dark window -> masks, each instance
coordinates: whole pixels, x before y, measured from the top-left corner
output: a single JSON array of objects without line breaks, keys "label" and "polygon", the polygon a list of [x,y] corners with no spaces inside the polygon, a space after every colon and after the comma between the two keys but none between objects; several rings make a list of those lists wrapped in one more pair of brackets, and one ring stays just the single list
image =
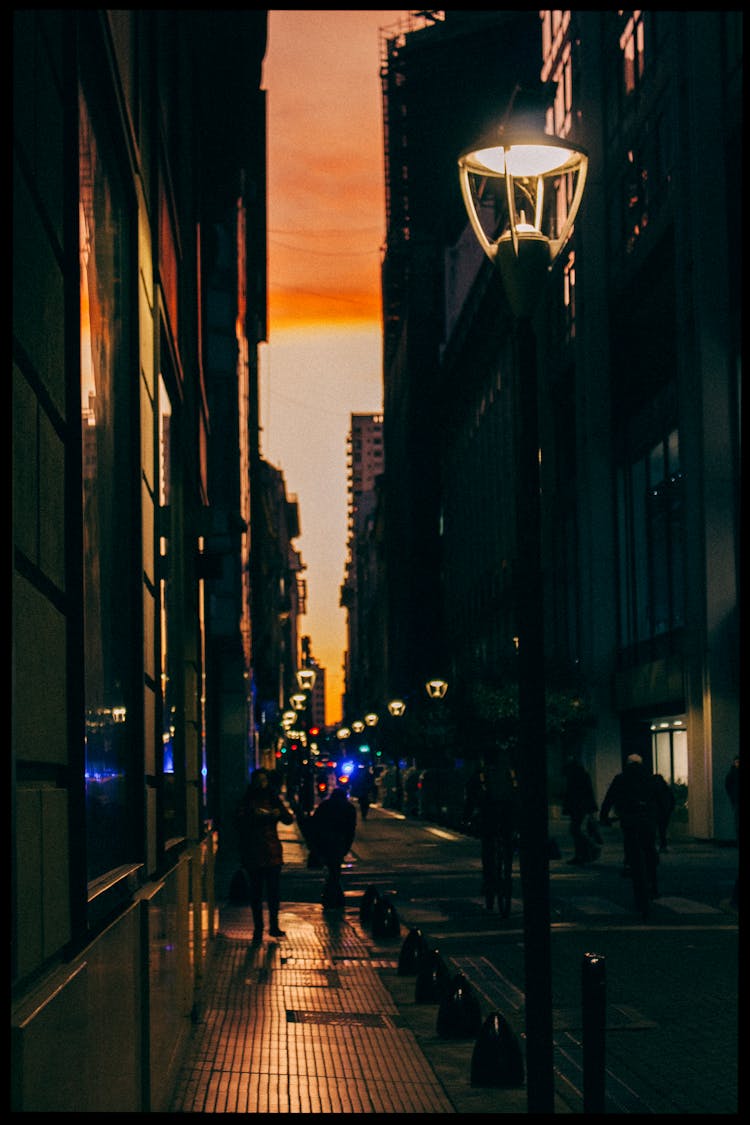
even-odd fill
[{"label": "dark window", "polygon": [[683,480],[680,467],[678,432],[674,430],[653,444],[649,453],[618,470],[617,495],[618,563],[620,615],[620,641],[623,648],[634,646],[681,627],[685,621],[685,560]]}]

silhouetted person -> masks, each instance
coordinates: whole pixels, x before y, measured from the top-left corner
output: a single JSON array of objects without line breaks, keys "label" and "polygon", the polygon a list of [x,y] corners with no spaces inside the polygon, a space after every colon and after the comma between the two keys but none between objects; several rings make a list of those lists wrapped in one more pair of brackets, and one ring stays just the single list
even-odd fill
[{"label": "silhouetted person", "polygon": [[328,871],[322,894],[322,903],[325,908],[343,906],[344,895],[341,883],[341,866],[354,841],[357,817],[355,805],[351,804],[345,787],[337,787],[319,805],[310,819],[310,832],[311,846],[320,858]]},{"label": "silhouetted person", "polygon": [[670,820],[675,807],[675,797],[671,786],[660,773],[655,773],[653,777],[657,829],[659,844],[659,852],[668,852],[668,840],[667,833]]},{"label": "silhouetted person", "polygon": [[600,812],[600,823],[609,825],[609,812],[613,809],[619,819],[623,836],[626,869],[632,872],[639,848],[642,852],[646,869],[647,890],[653,898],[658,895],[657,875],[658,855],[656,844],[657,819],[652,776],[644,765],[640,754],[629,754],[623,770],[614,777],[605,795]]},{"label": "silhouetted person", "polygon": [[496,900],[500,906],[510,909],[506,894],[506,885],[510,878],[516,833],[518,828],[518,794],[515,773],[507,764],[495,759],[486,759],[479,766],[467,783],[464,806],[464,823],[475,824],[481,847],[482,887],[487,910],[492,910]]},{"label": "silhouetted person", "polygon": [[[725,778],[725,789],[731,805],[734,819],[735,841],[739,849],[740,844],[739,791],[739,755],[736,755]],[[731,900],[732,906],[737,907],[739,898],[739,880],[737,876],[734,885]]]},{"label": "silhouetted person", "polygon": [[589,830],[591,823],[590,819],[598,808],[590,775],[582,764],[575,758],[569,756],[564,768],[565,790],[563,804],[563,812],[569,816],[569,825],[574,847],[574,855],[567,863],[581,865],[591,862],[598,857],[601,838],[597,828],[596,833]]},{"label": "silhouetted person", "polygon": [[266,769],[255,769],[238,807],[235,820],[238,836],[240,859],[248,877],[251,910],[254,924],[253,943],[258,944],[263,938],[263,899],[264,889],[268,908],[270,937],[285,937],[285,932],[280,930],[278,918],[280,905],[280,877],[283,860],[282,844],[278,836],[278,823],[290,824],[294,822],[294,815],[275,790]]},{"label": "silhouetted person", "polygon": [[373,794],[373,787],[374,783],[370,767],[362,767],[357,769],[351,780],[351,795],[357,799],[359,806],[361,818],[364,821],[367,817]]},{"label": "silhouetted person", "polygon": [[725,790],[731,805],[733,814],[735,831],[735,840],[739,846],[739,755],[736,755],[725,777]]}]

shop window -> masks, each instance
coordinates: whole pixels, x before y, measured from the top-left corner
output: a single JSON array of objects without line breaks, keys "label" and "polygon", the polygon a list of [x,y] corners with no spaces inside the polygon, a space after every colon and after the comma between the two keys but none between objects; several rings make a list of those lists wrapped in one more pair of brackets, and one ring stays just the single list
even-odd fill
[{"label": "shop window", "polygon": [[655,721],[651,727],[653,772],[660,773],[671,787],[675,797],[674,822],[687,822],[688,789],[688,755],[687,732],[681,719]]}]

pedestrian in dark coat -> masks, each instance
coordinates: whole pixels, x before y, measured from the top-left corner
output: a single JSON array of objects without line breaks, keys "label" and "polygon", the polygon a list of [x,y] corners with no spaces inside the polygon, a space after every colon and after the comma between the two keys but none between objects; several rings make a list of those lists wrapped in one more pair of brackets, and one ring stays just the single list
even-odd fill
[{"label": "pedestrian in dark coat", "polygon": [[255,769],[236,812],[235,823],[238,836],[240,859],[248,877],[250,902],[254,925],[253,944],[261,943],[263,935],[263,899],[264,889],[268,908],[270,936],[279,938],[287,935],[279,928],[280,888],[280,877],[283,860],[282,844],[278,834],[278,823],[289,824],[294,823],[294,815],[276,791],[266,769]]},{"label": "pedestrian in dark coat", "polygon": [[[739,848],[740,821],[739,812],[739,755],[736,754],[725,778],[725,790],[731,804],[734,818],[735,842]],[[731,905],[738,908],[739,894],[739,878],[736,877],[731,898]]]},{"label": "pedestrian in dark coat", "polygon": [[655,773],[653,777],[659,847],[660,852],[668,852],[668,843],[667,834],[669,822],[675,807],[675,797],[671,786],[660,773]]},{"label": "pedestrian in dark coat", "polygon": [[640,754],[629,754],[623,770],[614,777],[606,793],[600,809],[600,823],[609,825],[609,813],[613,809],[619,819],[623,836],[626,872],[631,872],[639,848],[642,852],[645,860],[648,888],[652,898],[657,896],[657,869],[659,860],[656,844],[657,822],[656,805],[652,776],[644,765]]},{"label": "pedestrian in dark coat", "polygon": [[515,772],[507,763],[492,756],[480,763],[466,785],[463,817],[464,823],[476,832],[480,840],[482,873],[482,889],[487,910],[492,910],[496,900],[500,906],[504,903],[507,910],[508,905],[503,894],[503,885],[510,877],[516,836],[519,825],[519,796]]},{"label": "pedestrian in dark coat", "polygon": [[373,794],[374,781],[371,769],[367,766],[362,766],[356,769],[351,781],[351,793],[358,801],[361,819],[366,821]]},{"label": "pedestrian in dark coat", "polygon": [[563,812],[569,816],[569,826],[574,845],[574,855],[568,860],[569,864],[583,865],[596,859],[600,853],[601,836],[592,819],[598,808],[590,775],[583,765],[575,758],[569,757],[564,767],[565,789],[563,805]]},{"label": "pedestrian in dark coat", "polygon": [[310,836],[311,846],[325,865],[327,873],[322,895],[322,902],[325,909],[344,905],[344,896],[341,880],[341,866],[354,841],[357,818],[356,808],[349,800],[346,788],[339,786],[325,799],[320,803],[310,819]]},{"label": "pedestrian in dark coat", "polygon": [[734,819],[735,835],[735,841],[739,844],[739,755],[736,755],[725,777],[725,790],[731,805]]}]

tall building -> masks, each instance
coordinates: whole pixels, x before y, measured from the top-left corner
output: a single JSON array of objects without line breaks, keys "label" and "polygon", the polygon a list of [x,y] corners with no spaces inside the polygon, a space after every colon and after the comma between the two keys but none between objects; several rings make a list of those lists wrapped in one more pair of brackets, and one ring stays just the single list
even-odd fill
[{"label": "tall building", "polygon": [[[722,781],[739,744],[740,251],[734,234],[739,228],[743,16],[737,12],[545,12],[446,13],[431,26],[386,40],[383,72],[388,234],[383,270],[384,340],[385,533],[390,692],[417,695],[428,655],[451,684],[446,700],[456,719],[451,765],[490,740],[514,747],[517,611],[516,473],[518,368],[511,311],[503,288],[461,213],[455,162],[489,124],[536,110],[539,124],[586,147],[591,171],[572,239],[551,273],[534,318],[538,357],[548,760],[552,804],[560,797],[562,758],[571,751],[590,767],[600,796],[627,753],[636,750],[671,782],[678,801],[673,830],[704,838],[730,838],[733,824]],[[468,68],[479,81],[457,88]]]},{"label": "tall building", "polygon": [[287,493],[284,473],[261,458],[257,463],[251,481],[253,501],[253,550],[251,554],[251,598],[254,639],[253,677],[255,710],[259,749],[259,764],[269,768],[273,766],[280,733],[279,721],[289,698],[297,689],[296,673],[300,665],[300,620],[306,611],[305,565],[295,542],[301,533],[299,505],[296,495]]},{"label": "tall building", "polygon": [[382,618],[382,606],[375,606],[372,574],[377,572],[380,560],[375,558],[373,534],[379,492],[378,485],[384,471],[383,425],[382,414],[352,414],[350,431],[347,440],[348,539],[345,577],[341,590],[341,604],[347,611],[347,649],[345,669],[345,691],[344,714],[355,719],[363,709],[371,709],[377,697],[379,674],[383,661],[381,641],[382,632],[372,620],[376,614]]},{"label": "tall building", "polygon": [[253,639],[248,598],[251,510],[248,478],[257,441],[257,346],[266,335],[265,96],[260,88],[268,12],[137,10],[29,9],[13,13],[13,331],[11,857],[12,1109],[17,1112],[160,1112],[171,1093],[200,983],[212,914],[217,847],[254,754]]},{"label": "tall building", "polygon": [[[418,697],[426,680],[436,675],[445,676],[450,659],[442,619],[441,572],[444,541],[441,529],[441,463],[445,429],[445,392],[440,377],[442,356],[448,341],[446,289],[449,278],[449,251],[467,225],[457,172],[457,155],[507,106],[517,82],[535,82],[539,71],[538,18],[537,12],[437,12],[421,30],[384,32],[381,70],[383,97],[386,194],[386,244],[382,270],[384,324],[383,363],[384,443],[385,453],[384,510],[389,696]],[[467,390],[458,383],[446,391],[459,402]]]}]

